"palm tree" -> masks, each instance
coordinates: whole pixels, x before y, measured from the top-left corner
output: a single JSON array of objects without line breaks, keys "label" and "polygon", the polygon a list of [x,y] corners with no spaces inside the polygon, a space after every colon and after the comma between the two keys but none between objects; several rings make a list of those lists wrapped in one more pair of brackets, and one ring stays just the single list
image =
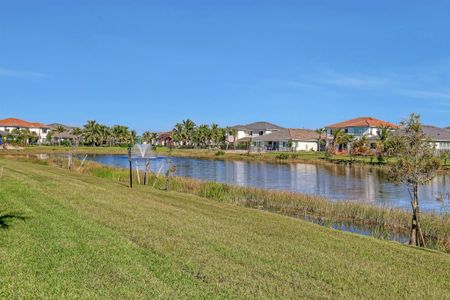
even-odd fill
[{"label": "palm tree", "polygon": [[142,136],[142,139],[143,141],[153,145],[154,144],[155,144],[159,136],[158,133],[155,132],[145,131]]},{"label": "palm tree", "polygon": [[352,141],[352,136],[346,133],[340,129],[338,129],[333,133],[332,148],[333,154],[336,150],[336,146],[337,147],[340,145],[346,145]]},{"label": "palm tree", "polygon": [[131,130],[129,133],[129,144],[133,144],[132,145],[136,143],[137,141],[137,134],[135,130]]},{"label": "palm tree", "polygon": [[183,124],[179,123],[177,123],[172,131],[173,140],[179,143],[179,142],[183,143],[184,141],[184,129]]},{"label": "palm tree", "polygon": [[217,124],[213,123],[211,126],[211,133],[213,142],[216,147],[220,146],[220,143],[221,145],[225,138],[225,137],[223,129],[218,126]]},{"label": "palm tree", "polygon": [[196,130],[194,136],[194,142],[201,146],[206,147],[211,139],[211,131],[208,125],[202,124]]},{"label": "palm tree", "polygon": [[390,138],[392,134],[392,129],[386,126],[381,126],[383,127],[380,127],[377,133],[378,137],[377,146],[377,158],[379,162],[383,162],[386,153],[387,143]]},{"label": "palm tree", "polygon": [[319,134],[318,147],[318,151],[321,151],[322,138],[322,134],[327,131],[323,128],[319,128],[314,131],[318,134]]},{"label": "palm tree", "polygon": [[114,125],[111,129],[111,134],[112,144],[115,145],[123,145],[128,143],[129,137],[129,130],[127,126],[118,125]]},{"label": "palm tree", "polygon": [[84,125],[83,134],[84,140],[87,144],[92,146],[96,146],[100,145],[102,138],[102,133],[100,124],[99,124],[94,120],[90,120]]},{"label": "palm tree", "polygon": [[184,133],[184,137],[186,144],[191,144],[196,126],[196,125],[192,120],[188,119],[182,121],[183,129]]},{"label": "palm tree", "polygon": [[81,137],[83,133],[83,132],[80,128],[76,127],[77,128],[73,128],[71,132],[72,135],[75,136],[75,142],[76,146],[78,146],[80,142]]},{"label": "palm tree", "polygon": [[58,133],[63,133],[65,130],[64,126],[60,125],[58,125],[57,127],[56,125],[55,131]]},{"label": "palm tree", "polygon": [[112,136],[110,127],[109,127],[105,125],[98,125],[100,126],[101,138],[101,144],[109,144],[110,147],[112,144]]},{"label": "palm tree", "polygon": [[233,138],[233,148],[236,149],[237,138],[237,134],[238,132],[236,128],[228,127],[227,128],[227,134],[230,138],[231,135]]}]

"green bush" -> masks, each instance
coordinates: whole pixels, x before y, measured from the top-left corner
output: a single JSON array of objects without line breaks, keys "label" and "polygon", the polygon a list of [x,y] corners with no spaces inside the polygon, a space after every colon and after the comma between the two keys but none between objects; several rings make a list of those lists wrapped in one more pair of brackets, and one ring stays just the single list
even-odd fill
[{"label": "green bush", "polygon": [[276,154],[276,159],[285,160],[289,158],[289,154],[285,153],[281,153],[277,155]]},{"label": "green bush", "polygon": [[220,150],[216,152],[215,155],[216,156],[221,156],[225,155],[225,152],[221,150]]}]

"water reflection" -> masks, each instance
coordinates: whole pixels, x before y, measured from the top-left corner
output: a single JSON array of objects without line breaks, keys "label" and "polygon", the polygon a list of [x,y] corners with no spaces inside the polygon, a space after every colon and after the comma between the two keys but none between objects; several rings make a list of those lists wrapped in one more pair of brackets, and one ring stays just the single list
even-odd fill
[{"label": "water reflection", "polygon": [[[409,193],[404,188],[387,181],[385,175],[381,169],[362,166],[322,165],[301,163],[295,164],[277,164],[237,161],[206,160],[178,157],[169,158],[177,167],[177,175],[204,180],[213,181],[238,185],[297,192],[319,195],[336,200],[352,200],[366,202],[388,207],[399,207],[410,209]],[[450,175],[439,175],[431,183],[420,190],[421,206],[423,210],[450,213]],[[113,155],[95,155],[87,158],[111,166],[127,167],[128,161],[127,156]],[[168,157],[156,157],[151,160],[151,171],[164,173]]]}]

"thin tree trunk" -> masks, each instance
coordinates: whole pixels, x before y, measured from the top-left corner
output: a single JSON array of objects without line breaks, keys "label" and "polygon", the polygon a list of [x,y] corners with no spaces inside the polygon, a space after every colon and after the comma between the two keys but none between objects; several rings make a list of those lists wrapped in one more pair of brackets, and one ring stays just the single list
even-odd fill
[{"label": "thin tree trunk", "polygon": [[413,189],[413,198],[411,202],[413,212],[412,216],[412,220],[410,236],[410,240],[409,244],[412,245],[422,247],[426,246],[425,245],[425,240],[420,225],[420,219],[419,221],[420,215],[419,203],[418,194],[418,185],[416,185]]}]

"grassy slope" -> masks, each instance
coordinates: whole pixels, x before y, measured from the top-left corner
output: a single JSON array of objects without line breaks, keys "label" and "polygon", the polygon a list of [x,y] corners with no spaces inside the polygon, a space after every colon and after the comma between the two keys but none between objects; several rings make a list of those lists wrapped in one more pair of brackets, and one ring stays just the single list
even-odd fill
[{"label": "grassy slope", "polygon": [[0,210],[21,212],[28,217],[25,221],[14,220],[9,229],[0,231],[0,298],[29,296],[104,297],[214,297],[330,297],[363,298],[376,297],[450,298],[450,255],[441,253],[417,249],[391,242],[341,232],[287,217],[224,204],[185,194],[137,189],[130,190],[115,181],[70,173],[53,167],[0,159],[0,167],[4,167],[3,176],[0,180]]}]

